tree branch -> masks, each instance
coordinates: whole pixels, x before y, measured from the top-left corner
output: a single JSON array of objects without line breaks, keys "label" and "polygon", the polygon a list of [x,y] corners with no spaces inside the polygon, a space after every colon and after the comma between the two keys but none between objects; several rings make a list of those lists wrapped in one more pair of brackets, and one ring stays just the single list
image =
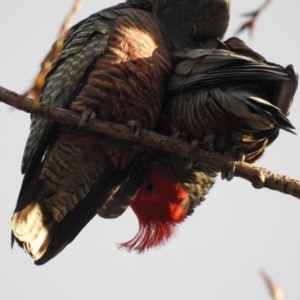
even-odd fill
[{"label": "tree branch", "polygon": [[[263,168],[256,167],[247,163],[237,161],[233,158],[228,156],[213,152],[209,152],[201,149],[174,136],[170,137],[158,134],[145,129],[138,130],[138,134],[134,132],[127,126],[97,119],[81,126],[81,129],[102,133],[110,136],[116,139],[127,140],[146,145],[165,151],[177,153],[183,157],[195,159],[204,165],[213,166],[216,170],[226,172],[234,171],[234,176],[240,177],[250,181],[255,188],[262,188],[264,187],[284,193],[288,194],[300,199],[300,181],[291,178],[287,176],[273,173]],[[16,93],[0,87],[0,101],[23,111],[36,114],[42,117],[59,123],[78,127],[80,120],[80,114],[69,110],[54,108],[43,105],[38,106],[34,105],[32,99],[22,97]]]}]

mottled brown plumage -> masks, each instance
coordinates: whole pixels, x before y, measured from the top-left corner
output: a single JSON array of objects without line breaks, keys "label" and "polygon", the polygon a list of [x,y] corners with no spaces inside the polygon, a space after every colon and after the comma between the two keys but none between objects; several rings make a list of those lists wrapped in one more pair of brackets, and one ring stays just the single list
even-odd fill
[{"label": "mottled brown plumage", "polygon": [[168,85],[168,94],[166,106],[167,113],[174,124],[189,140],[198,139],[202,147],[236,156],[238,158],[244,157],[247,162],[253,162],[261,156],[267,146],[277,138],[280,128],[292,132],[294,127],[287,118],[294,94],[297,88],[298,80],[297,74],[291,65],[286,68],[268,62],[260,55],[255,52],[240,40],[236,38],[232,38],[223,43],[219,42],[218,49],[198,49],[176,52],[182,61],[177,65]]},{"label": "mottled brown plumage", "polygon": [[[40,101],[47,105],[69,108],[79,112],[88,112],[92,109],[99,118],[121,123],[125,123],[132,120],[139,120],[144,128],[153,129],[160,113],[164,84],[170,70],[170,56],[165,45],[171,50],[182,53],[187,49],[216,47],[228,27],[230,2],[225,0],[153,0],[153,16],[147,12],[152,8],[149,0],[130,0],[125,3],[95,14],[74,26],[66,37],[61,57],[49,75]],[[31,132],[25,150],[22,169],[25,175],[12,223],[13,233],[19,244],[37,260],[35,264],[43,264],[53,257],[72,241],[97,212],[103,217],[118,217],[132,201],[138,189],[132,178],[139,173],[134,169],[139,157],[140,153],[132,143],[116,141],[102,135],[86,132],[33,117]],[[207,192],[211,185],[213,176],[208,169],[203,171],[203,178],[208,178],[208,187],[199,179],[194,182],[197,189]],[[199,202],[201,192],[193,201],[189,197],[184,202],[184,207],[188,210]],[[178,167],[179,173],[177,180],[184,177],[187,172],[185,168]],[[159,175],[174,180],[171,175],[162,168]],[[180,61],[182,57],[175,55],[172,61]],[[144,177],[140,177],[138,181],[140,185]],[[161,28],[165,37],[159,33]],[[197,169],[190,174],[196,174]]]},{"label": "mottled brown plumage", "polygon": [[[185,51],[185,49],[192,49],[202,47],[212,47],[218,44],[220,39],[225,33],[229,23],[230,13],[230,0],[153,0],[153,13],[159,18],[165,41],[172,53],[173,62],[180,61],[180,57],[176,56],[176,52]],[[124,187],[125,191],[121,188],[118,193],[117,200],[111,201],[104,205],[98,213],[100,216],[109,218],[118,216],[131,204],[133,197],[126,194],[130,190],[129,194],[134,195],[139,187],[138,181],[136,181],[136,186]],[[172,132],[164,130],[161,126],[155,130],[168,135]]]},{"label": "mottled brown plumage", "polygon": [[[202,147],[234,155],[240,159],[244,154],[246,161],[253,162],[260,157],[266,146],[274,141],[280,128],[290,131],[294,128],[287,118],[292,99],[297,87],[297,76],[292,66],[286,68],[270,63],[237,38],[232,38],[224,43],[220,41],[226,30],[229,19],[229,1],[172,1],[173,6],[165,10],[165,5],[169,0],[154,3],[154,10],[161,20],[167,44],[174,52],[173,60],[178,62],[167,89],[168,93],[164,112],[173,120],[173,128],[183,133],[189,140],[198,139]],[[176,155],[148,149],[137,165],[134,172],[128,177],[128,184],[123,186],[114,194],[112,203],[123,203],[124,207],[104,205],[98,215],[105,217],[116,217],[130,205],[139,220],[139,231],[134,238],[120,246],[127,249],[142,252],[149,248],[161,245],[171,237],[179,224],[185,220],[187,216],[201,202],[212,187],[216,173],[211,169],[195,162],[188,168],[185,160]],[[175,133],[165,124],[156,128],[158,132],[169,135]],[[171,16],[175,16],[180,22],[172,22]]]},{"label": "mottled brown plumage", "polygon": [[[80,22],[71,29],[66,37],[60,59],[49,74],[40,100],[42,104],[67,108],[80,112],[92,109],[98,118],[124,124],[132,120],[138,120],[144,128],[153,129],[160,112],[163,97],[164,85],[170,71],[170,56],[163,40],[157,20],[153,15],[143,9],[144,1],[130,1],[99,12]],[[25,175],[16,208],[12,220],[13,235],[20,245],[36,260],[35,264],[43,264],[53,257],[72,241],[81,230],[122,184],[130,173],[140,152],[133,143],[117,141],[102,135],[61,125],[33,116],[30,135],[25,149],[22,168]]]}]

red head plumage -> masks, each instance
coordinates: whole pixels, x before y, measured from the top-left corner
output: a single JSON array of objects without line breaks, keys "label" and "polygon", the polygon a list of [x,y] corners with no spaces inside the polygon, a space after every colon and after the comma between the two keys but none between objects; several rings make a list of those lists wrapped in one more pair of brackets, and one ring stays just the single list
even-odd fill
[{"label": "red head plumage", "polygon": [[167,176],[161,169],[152,169],[147,172],[146,177],[136,197],[131,206],[139,221],[139,230],[135,237],[128,242],[120,244],[120,248],[125,248],[128,250],[135,250],[139,252],[142,252],[149,248],[155,247],[163,244],[175,233],[176,225],[182,222],[187,217],[187,211],[183,204],[189,193],[184,189],[180,183]]}]

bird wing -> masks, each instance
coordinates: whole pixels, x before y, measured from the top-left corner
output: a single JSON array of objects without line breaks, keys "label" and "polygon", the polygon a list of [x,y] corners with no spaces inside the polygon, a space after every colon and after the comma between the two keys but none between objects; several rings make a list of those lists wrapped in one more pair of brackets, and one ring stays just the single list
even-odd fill
[{"label": "bird wing", "polygon": [[[218,151],[224,151],[234,144],[234,132],[241,134],[239,138],[246,146],[245,152],[249,154],[253,151],[262,151],[262,147],[272,142],[277,137],[279,128],[292,132],[294,128],[287,117],[298,83],[298,75],[292,64],[285,68],[279,65],[267,62],[264,58],[250,48],[237,38],[231,38],[228,43],[224,42],[221,49],[196,49],[178,53],[182,60],[175,68],[172,76],[169,81],[168,88],[167,105],[170,118],[181,131],[201,140],[208,134],[218,135],[221,147],[217,147]],[[220,141],[223,137],[228,139],[224,147],[224,141]],[[257,144],[254,148],[249,144]]]},{"label": "bird wing", "polygon": [[169,85],[168,90],[170,94],[201,86],[217,85],[225,83],[229,83],[236,80],[241,81],[264,81],[264,88],[268,92],[269,100],[272,104],[280,108],[285,115],[289,115],[289,109],[298,86],[298,75],[297,71],[293,65],[289,65],[285,68],[277,64],[273,63],[267,62],[265,58],[247,46],[244,42],[234,36],[221,44],[223,49],[195,49],[180,53],[180,57],[186,58],[178,64],[172,77],[169,81]]},{"label": "bird wing", "polygon": [[[265,111],[269,109],[284,121],[283,129],[291,130],[293,127],[285,116],[288,115],[289,111],[298,82],[297,74],[293,66],[290,65],[286,68],[273,64],[267,63],[262,60],[258,60],[259,55],[253,51],[252,56],[247,56],[234,52],[222,49],[196,49],[187,52],[185,55],[186,59],[181,62],[175,67],[175,71],[168,84],[168,93],[171,97],[174,95],[182,98],[181,92],[197,90],[199,93],[193,93],[198,99],[206,97],[208,90],[212,87],[218,87],[222,90],[228,91],[232,89],[231,95],[237,99],[240,97],[244,102],[253,107],[255,95],[248,94],[246,97],[242,92],[244,86],[258,85],[267,98],[268,106],[266,102],[256,101],[256,106],[262,106],[263,102]],[[243,53],[251,54],[249,48],[245,51],[245,47],[243,44]],[[188,107],[194,106],[190,102]],[[234,50],[240,50],[236,46]],[[214,101],[219,101],[215,97]],[[251,97],[252,101],[248,101]]]},{"label": "bird wing", "polygon": [[[40,98],[40,103],[54,107],[67,108],[70,104],[84,82],[84,77],[87,76],[90,70],[93,66],[92,64],[96,57],[103,55],[107,42],[111,28],[111,21],[118,17],[118,9],[126,8],[124,4],[94,14],[72,27],[66,36],[60,58],[48,75],[45,86]],[[37,116],[32,115],[31,131],[26,144],[22,164],[22,173],[27,173],[29,167],[37,161],[40,161],[49,146],[49,142],[56,129],[57,124]]]},{"label": "bird wing", "polygon": [[[140,149],[136,150],[133,143],[118,141],[100,134],[85,131],[47,121],[34,116],[30,135],[26,146],[23,163],[25,174],[12,222],[13,233],[19,244],[36,259],[36,264],[45,263],[71,242],[103,205],[112,200],[112,196],[126,180],[139,156]],[[156,21],[148,12],[130,8],[130,4],[121,4],[97,13],[75,25],[68,34],[59,60],[49,74],[41,98],[41,103],[51,106],[69,108],[79,112],[90,106],[95,109],[97,117],[121,123],[125,123],[131,120],[139,120],[145,128],[153,129],[160,112],[164,84],[171,67],[171,58],[165,46]],[[136,3],[134,8],[140,7]]]}]

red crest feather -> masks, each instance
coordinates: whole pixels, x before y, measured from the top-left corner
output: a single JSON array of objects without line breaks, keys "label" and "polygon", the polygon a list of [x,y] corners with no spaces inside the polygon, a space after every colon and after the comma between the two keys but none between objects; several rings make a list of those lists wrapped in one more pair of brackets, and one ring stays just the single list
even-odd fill
[{"label": "red crest feather", "polygon": [[151,169],[148,173],[136,197],[131,206],[139,221],[139,230],[135,237],[128,242],[120,244],[120,248],[125,248],[128,250],[135,250],[140,253],[149,248],[155,247],[164,244],[169,238],[173,236],[176,230],[176,225],[182,222],[188,214],[183,206],[183,203],[187,196],[188,192],[177,182],[168,177],[162,170],[156,169]]}]

